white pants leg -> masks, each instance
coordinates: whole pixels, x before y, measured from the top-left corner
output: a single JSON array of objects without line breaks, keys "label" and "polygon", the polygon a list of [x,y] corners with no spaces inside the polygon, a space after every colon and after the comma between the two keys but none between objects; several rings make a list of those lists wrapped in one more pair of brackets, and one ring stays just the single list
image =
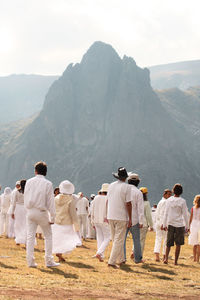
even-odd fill
[{"label": "white pants leg", "polygon": [[80,230],[81,235],[84,239],[86,238],[87,228],[87,215],[85,214],[82,214],[78,215],[78,223]]},{"label": "white pants leg", "polygon": [[161,229],[157,227],[156,230],[156,237],[155,242],[154,253],[160,253],[160,251],[162,240],[163,242],[163,253],[164,255],[166,250],[166,246],[167,232],[163,230],[161,230]]},{"label": "white pants leg", "polygon": [[48,211],[41,211],[37,209],[33,208],[34,209],[29,209],[27,213],[27,261],[29,266],[30,266],[35,263],[34,262],[34,254],[35,234],[36,234],[37,226],[40,225],[44,234],[45,240],[45,263],[50,265],[53,261],[52,250],[52,235],[51,226],[49,223],[49,216],[47,212]]},{"label": "white pants leg", "polygon": [[6,228],[6,223],[7,213],[5,213],[1,212],[0,215],[1,213],[0,220],[0,235],[3,235],[6,230],[4,229],[6,229],[5,226]]},{"label": "white pants leg", "polygon": [[97,239],[97,254],[99,254],[98,251],[103,241],[103,234],[101,224],[99,224],[95,223],[94,225],[96,229]]},{"label": "white pants leg", "polygon": [[144,249],[146,237],[146,235],[148,231],[148,227],[142,227],[144,228],[140,228],[140,237],[141,249],[142,257],[143,255]]},{"label": "white pants leg", "polygon": [[113,220],[109,220],[110,228],[111,228],[112,242],[112,248],[108,264],[115,265],[117,261],[118,262],[120,263],[124,261],[124,242],[127,226],[127,222],[125,221]]},{"label": "white pants leg", "polygon": [[[104,257],[104,253],[110,241],[111,234],[110,232],[110,228],[109,224],[104,223],[106,224],[101,224],[97,225],[101,228],[102,239],[100,245],[99,244],[97,254],[100,254],[103,259]],[[96,228],[96,225],[95,226]]]}]

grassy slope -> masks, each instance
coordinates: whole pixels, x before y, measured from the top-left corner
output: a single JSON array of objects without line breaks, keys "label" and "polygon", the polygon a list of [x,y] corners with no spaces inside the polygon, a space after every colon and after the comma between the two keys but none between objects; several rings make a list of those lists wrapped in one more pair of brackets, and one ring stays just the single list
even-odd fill
[{"label": "grassy slope", "polygon": [[[175,267],[171,259],[168,266],[155,262],[153,252],[155,233],[148,233],[144,257],[147,261],[142,265],[135,265],[130,258],[122,269],[114,270],[107,267],[107,262],[110,251],[111,242],[106,252],[105,262],[101,263],[91,257],[94,255],[96,247],[96,241],[89,240],[84,243],[84,247],[75,249],[71,254],[67,256],[67,262],[62,264],[58,269],[45,269],[44,262],[43,241],[39,241],[35,253],[36,260],[38,264],[38,269],[31,269],[26,266],[25,253],[25,249],[21,246],[16,247],[13,240],[4,238],[0,238],[0,299],[112,299],[173,299],[179,296],[185,299],[200,299],[200,264],[193,263],[190,257],[192,253],[192,248],[186,244],[181,251],[180,265]],[[129,238],[127,243],[128,249],[127,253],[131,253],[131,239]],[[174,249],[172,249],[172,256],[174,253]]]}]

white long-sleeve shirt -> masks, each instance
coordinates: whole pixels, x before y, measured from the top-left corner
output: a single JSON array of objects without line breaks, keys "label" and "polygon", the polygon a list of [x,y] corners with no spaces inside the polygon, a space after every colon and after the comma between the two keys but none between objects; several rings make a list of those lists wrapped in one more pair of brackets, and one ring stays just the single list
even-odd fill
[{"label": "white long-sleeve shirt", "polygon": [[165,212],[166,204],[168,200],[169,199],[165,199],[163,196],[162,198],[159,202],[157,207],[155,220],[156,226],[157,227],[161,227],[163,223],[164,214]]},{"label": "white long-sleeve shirt", "polygon": [[169,225],[176,227],[184,227],[184,225],[187,229],[189,228],[188,215],[188,209],[186,203],[187,202],[183,199],[184,198],[171,196],[167,201],[165,210],[164,214],[163,223],[163,227],[167,227]]},{"label": "white long-sleeve shirt", "polygon": [[53,187],[52,183],[48,180],[42,175],[36,175],[36,176],[28,180],[27,181],[25,186],[24,197],[24,205],[26,209],[29,209],[36,208],[42,211],[49,211],[51,218],[51,222],[54,222],[56,213],[55,208],[54,198]]},{"label": "white long-sleeve shirt", "polygon": [[106,217],[106,213],[107,197],[106,195],[97,195],[92,202],[91,207],[91,219],[92,223],[103,224]]},{"label": "white long-sleeve shirt", "polygon": [[134,185],[130,185],[131,190],[131,194],[132,210],[132,226],[133,226],[139,223],[139,224],[143,224],[144,222],[144,204],[143,195],[141,191],[135,186]]}]

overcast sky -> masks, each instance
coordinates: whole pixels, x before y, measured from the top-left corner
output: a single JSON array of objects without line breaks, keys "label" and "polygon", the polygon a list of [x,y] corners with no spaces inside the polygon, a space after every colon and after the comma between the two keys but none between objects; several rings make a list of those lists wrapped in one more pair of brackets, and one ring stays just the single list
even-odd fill
[{"label": "overcast sky", "polygon": [[0,0],[0,76],[16,73],[34,73],[48,75],[61,74],[70,62],[79,62],[92,43],[98,40],[111,44],[121,56],[125,54],[134,58],[137,64],[141,67],[187,60],[200,59],[200,0],[89,0]]}]

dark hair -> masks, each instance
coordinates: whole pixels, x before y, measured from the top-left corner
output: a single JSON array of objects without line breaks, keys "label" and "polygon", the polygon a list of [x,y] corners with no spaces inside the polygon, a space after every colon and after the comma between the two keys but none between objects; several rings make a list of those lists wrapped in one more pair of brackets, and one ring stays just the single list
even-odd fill
[{"label": "dark hair", "polygon": [[135,179],[129,179],[128,181],[128,185],[129,184],[133,185],[137,187],[139,185],[140,181],[141,180]]},{"label": "dark hair", "polygon": [[163,196],[170,192],[171,193],[173,192],[169,189],[165,189],[163,195]]},{"label": "dark hair", "polygon": [[60,192],[59,187],[56,187],[54,190],[54,196],[56,192],[57,190],[59,195]]},{"label": "dark hair", "polygon": [[144,201],[148,201],[147,194],[148,193],[143,193],[143,199]]},{"label": "dark hair", "polygon": [[24,194],[25,184],[26,186],[26,180],[21,180],[20,183],[20,190],[19,191]]},{"label": "dark hair", "polygon": [[105,191],[101,192],[101,195],[107,195],[107,193],[108,192]]},{"label": "dark hair", "polygon": [[47,172],[47,166],[45,162],[41,161],[39,162],[37,162],[34,167],[35,167],[35,171],[36,171],[38,175],[42,175],[46,176]]},{"label": "dark hair", "polygon": [[183,189],[181,185],[181,184],[178,183],[174,185],[173,190],[174,194],[179,196],[180,195],[183,193]]}]

